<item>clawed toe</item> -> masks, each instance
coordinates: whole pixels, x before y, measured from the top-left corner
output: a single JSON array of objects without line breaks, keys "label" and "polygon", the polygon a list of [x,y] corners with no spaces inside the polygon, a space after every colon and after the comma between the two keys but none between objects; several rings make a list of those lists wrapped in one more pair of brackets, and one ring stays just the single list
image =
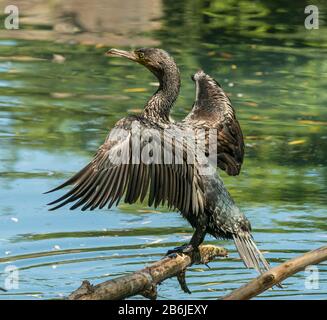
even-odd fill
[{"label": "clawed toe", "polygon": [[194,249],[192,245],[190,244],[187,244],[183,245],[167,251],[166,255],[183,254],[188,254],[192,253]]}]

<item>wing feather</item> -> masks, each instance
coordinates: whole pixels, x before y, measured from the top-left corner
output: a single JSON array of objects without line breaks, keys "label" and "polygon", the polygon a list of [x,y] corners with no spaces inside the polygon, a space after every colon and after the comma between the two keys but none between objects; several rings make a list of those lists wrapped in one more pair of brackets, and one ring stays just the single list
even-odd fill
[{"label": "wing feather", "polygon": [[[57,205],[49,210],[54,210],[74,201],[71,210],[81,207],[82,211],[90,209],[102,208],[107,205],[110,209],[114,204],[118,204],[125,194],[124,202],[128,203],[143,202],[149,191],[148,205],[156,207],[161,204],[185,212],[192,210],[197,214],[199,209],[203,210],[204,194],[201,184],[201,177],[194,168],[195,164],[188,164],[183,144],[172,146],[173,159],[172,163],[147,163],[140,161],[140,163],[132,163],[132,149],[131,118],[124,118],[115,127],[127,129],[127,134],[123,138],[109,135],[104,144],[100,147],[93,160],[79,172],[62,184],[49,192],[56,191],[69,185],[73,185],[72,189],[48,205]],[[153,154],[158,153],[163,161],[163,145],[161,140],[163,128],[159,128],[157,133],[153,134],[151,145]],[[149,124],[139,121],[138,123],[144,131],[154,124]],[[176,160],[174,156],[178,148],[183,148],[180,159]],[[121,161],[122,155],[127,156],[127,162]],[[145,147],[150,142],[144,142]]]},{"label": "wing feather", "polygon": [[[205,141],[205,150],[215,150],[217,157],[217,166],[221,169],[225,171],[230,175],[239,175],[244,157],[244,143],[242,131],[234,109],[229,98],[215,79],[206,74],[202,71],[198,71],[193,77],[196,82],[196,99],[194,103],[193,108],[189,115],[182,122],[192,128],[197,132],[200,132],[197,139],[201,141]],[[216,137],[215,141],[210,141],[207,132],[214,130]],[[206,132],[205,137],[202,133],[204,128]]]}]

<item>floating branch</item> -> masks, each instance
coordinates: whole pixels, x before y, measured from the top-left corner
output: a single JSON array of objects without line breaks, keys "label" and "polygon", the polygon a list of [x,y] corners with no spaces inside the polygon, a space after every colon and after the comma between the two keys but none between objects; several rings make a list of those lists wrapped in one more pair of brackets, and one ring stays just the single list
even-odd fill
[{"label": "floating branch", "polygon": [[226,296],[221,299],[225,300],[245,300],[250,299],[256,296],[265,291],[289,277],[298,272],[304,269],[308,266],[318,264],[323,261],[327,260],[327,245],[318,249],[308,252],[301,256],[285,262],[276,267],[273,268],[254,279],[245,285],[235,290]]},{"label": "floating branch", "polygon": [[176,276],[181,286],[184,291],[190,293],[185,280],[185,269],[193,264],[206,264],[218,257],[226,257],[228,254],[226,249],[210,245],[201,245],[199,248],[199,256],[194,262],[189,254],[171,254],[139,271],[123,276],[95,285],[90,284],[88,281],[83,281],[82,285],[75,291],[69,295],[68,300],[117,300],[140,294],[149,299],[157,299],[157,285],[169,278]]}]

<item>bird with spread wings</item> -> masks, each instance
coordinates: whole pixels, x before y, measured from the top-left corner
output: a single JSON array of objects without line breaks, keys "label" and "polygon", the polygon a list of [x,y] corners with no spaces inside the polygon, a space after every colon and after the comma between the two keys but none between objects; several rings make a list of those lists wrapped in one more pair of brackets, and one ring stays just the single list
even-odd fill
[{"label": "bird with spread wings", "polygon": [[[144,201],[148,194],[148,206],[166,205],[170,208],[178,210],[190,223],[195,230],[187,248],[195,251],[203,241],[207,232],[217,238],[233,239],[244,264],[261,272],[270,266],[253,241],[250,222],[236,205],[216,170],[217,166],[231,176],[240,173],[244,155],[244,145],[242,132],[230,100],[218,83],[202,71],[197,72],[193,77],[196,87],[196,96],[192,111],[182,122],[173,122],[170,117],[170,111],[179,94],[180,86],[180,74],[174,59],[164,50],[153,48],[142,48],[130,52],[114,49],[108,51],[108,56],[123,57],[143,65],[153,73],[159,81],[159,87],[147,103],[140,115],[128,116],[118,121],[89,164],[61,185],[48,192],[56,191],[67,186],[72,186],[70,190],[58,199],[50,203],[53,207],[49,210],[54,210],[73,202],[71,209],[82,208],[82,210],[110,207],[122,200],[131,204],[137,201]],[[205,160],[214,149],[214,162]],[[189,135],[190,130],[195,132],[195,145]],[[208,168],[214,169],[204,174]],[[210,133],[215,132],[213,140]],[[184,251],[185,247],[176,249]]]}]

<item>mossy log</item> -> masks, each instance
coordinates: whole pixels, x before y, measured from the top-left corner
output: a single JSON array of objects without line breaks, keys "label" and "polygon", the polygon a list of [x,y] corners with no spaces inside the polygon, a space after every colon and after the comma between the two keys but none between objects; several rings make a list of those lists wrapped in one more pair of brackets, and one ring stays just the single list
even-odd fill
[{"label": "mossy log", "polygon": [[226,249],[211,245],[201,245],[199,248],[199,256],[194,262],[189,254],[171,254],[158,261],[153,263],[141,270],[95,285],[90,284],[88,281],[83,281],[82,285],[75,291],[69,295],[68,300],[118,300],[137,295],[142,295],[147,298],[152,299],[156,299],[157,295],[157,285],[165,280],[176,276],[181,286],[184,291],[190,293],[187,287],[185,279],[185,272],[187,268],[193,264],[206,264],[218,257],[226,257],[228,254]]}]

